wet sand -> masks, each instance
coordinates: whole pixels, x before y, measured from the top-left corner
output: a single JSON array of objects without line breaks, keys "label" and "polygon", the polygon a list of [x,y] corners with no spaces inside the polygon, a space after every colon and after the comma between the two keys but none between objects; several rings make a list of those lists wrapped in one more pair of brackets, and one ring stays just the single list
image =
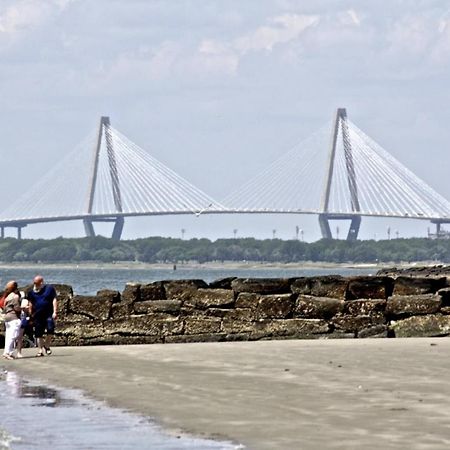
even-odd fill
[{"label": "wet sand", "polygon": [[52,357],[34,358],[35,349],[27,349],[25,353],[31,358],[3,362],[2,366],[34,379],[62,387],[79,388],[98,399],[105,400],[110,404],[152,417],[163,426],[175,432],[182,430],[201,436],[229,439],[255,449],[450,449],[450,339],[446,338],[421,339],[338,340],[328,341],[266,341],[256,342],[55,348]]}]

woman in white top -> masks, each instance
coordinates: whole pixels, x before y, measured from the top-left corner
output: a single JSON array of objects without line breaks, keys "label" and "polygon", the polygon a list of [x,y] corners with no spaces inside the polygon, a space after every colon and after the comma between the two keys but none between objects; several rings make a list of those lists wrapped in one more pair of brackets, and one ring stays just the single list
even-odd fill
[{"label": "woman in white top", "polygon": [[18,337],[20,328],[20,321],[21,303],[20,294],[18,290],[18,286],[16,281],[9,281],[6,285],[4,295],[5,300],[4,303],[5,325],[5,346],[3,354],[3,358],[8,359],[14,359],[14,354],[13,356],[16,341]]}]

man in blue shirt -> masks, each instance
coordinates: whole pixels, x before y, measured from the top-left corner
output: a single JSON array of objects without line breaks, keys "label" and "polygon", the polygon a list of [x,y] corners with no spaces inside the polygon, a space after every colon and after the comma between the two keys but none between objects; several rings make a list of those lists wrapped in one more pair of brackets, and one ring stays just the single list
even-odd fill
[{"label": "man in blue shirt", "polygon": [[[31,304],[32,312],[32,316],[35,334],[37,340],[38,352],[36,356],[44,356],[44,354],[50,355],[52,352],[50,346],[51,338],[54,333],[55,326],[55,322],[57,315],[57,295],[54,286],[44,284],[44,280],[41,275],[37,275],[34,279],[34,286],[28,293],[27,297]],[[46,334],[46,339],[44,340],[44,334]]]}]

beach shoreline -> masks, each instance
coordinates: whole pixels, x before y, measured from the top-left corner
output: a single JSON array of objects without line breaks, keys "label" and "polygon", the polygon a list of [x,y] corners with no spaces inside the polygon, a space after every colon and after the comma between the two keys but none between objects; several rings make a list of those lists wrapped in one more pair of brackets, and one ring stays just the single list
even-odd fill
[{"label": "beach shoreline", "polygon": [[252,449],[377,448],[404,449],[407,442],[409,448],[422,448],[432,442],[434,449],[448,448],[450,442],[448,402],[450,387],[441,381],[450,372],[450,340],[445,338],[358,340],[300,340],[189,344],[177,344],[55,348],[54,356],[34,359],[34,349],[27,349],[24,360],[4,362],[3,369],[16,371],[21,375],[60,387],[80,389],[95,399],[103,400],[111,405],[152,418],[166,429],[175,432],[182,430],[193,435],[241,443]]}]

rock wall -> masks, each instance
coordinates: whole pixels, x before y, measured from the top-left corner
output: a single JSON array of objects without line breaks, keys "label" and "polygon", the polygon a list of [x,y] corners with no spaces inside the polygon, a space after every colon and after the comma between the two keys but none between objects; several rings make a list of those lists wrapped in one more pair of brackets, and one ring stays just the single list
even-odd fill
[{"label": "rock wall", "polygon": [[450,334],[450,279],[437,273],[432,276],[371,276],[355,277],[327,276],[284,279],[250,279],[228,278],[208,284],[201,280],[160,281],[148,284],[127,284],[123,292],[104,290],[98,292],[96,296],[73,295],[71,286],[55,285],[59,295],[59,315],[54,345],[75,345],[206,342],[271,339],[411,337],[416,336],[444,336]]}]

